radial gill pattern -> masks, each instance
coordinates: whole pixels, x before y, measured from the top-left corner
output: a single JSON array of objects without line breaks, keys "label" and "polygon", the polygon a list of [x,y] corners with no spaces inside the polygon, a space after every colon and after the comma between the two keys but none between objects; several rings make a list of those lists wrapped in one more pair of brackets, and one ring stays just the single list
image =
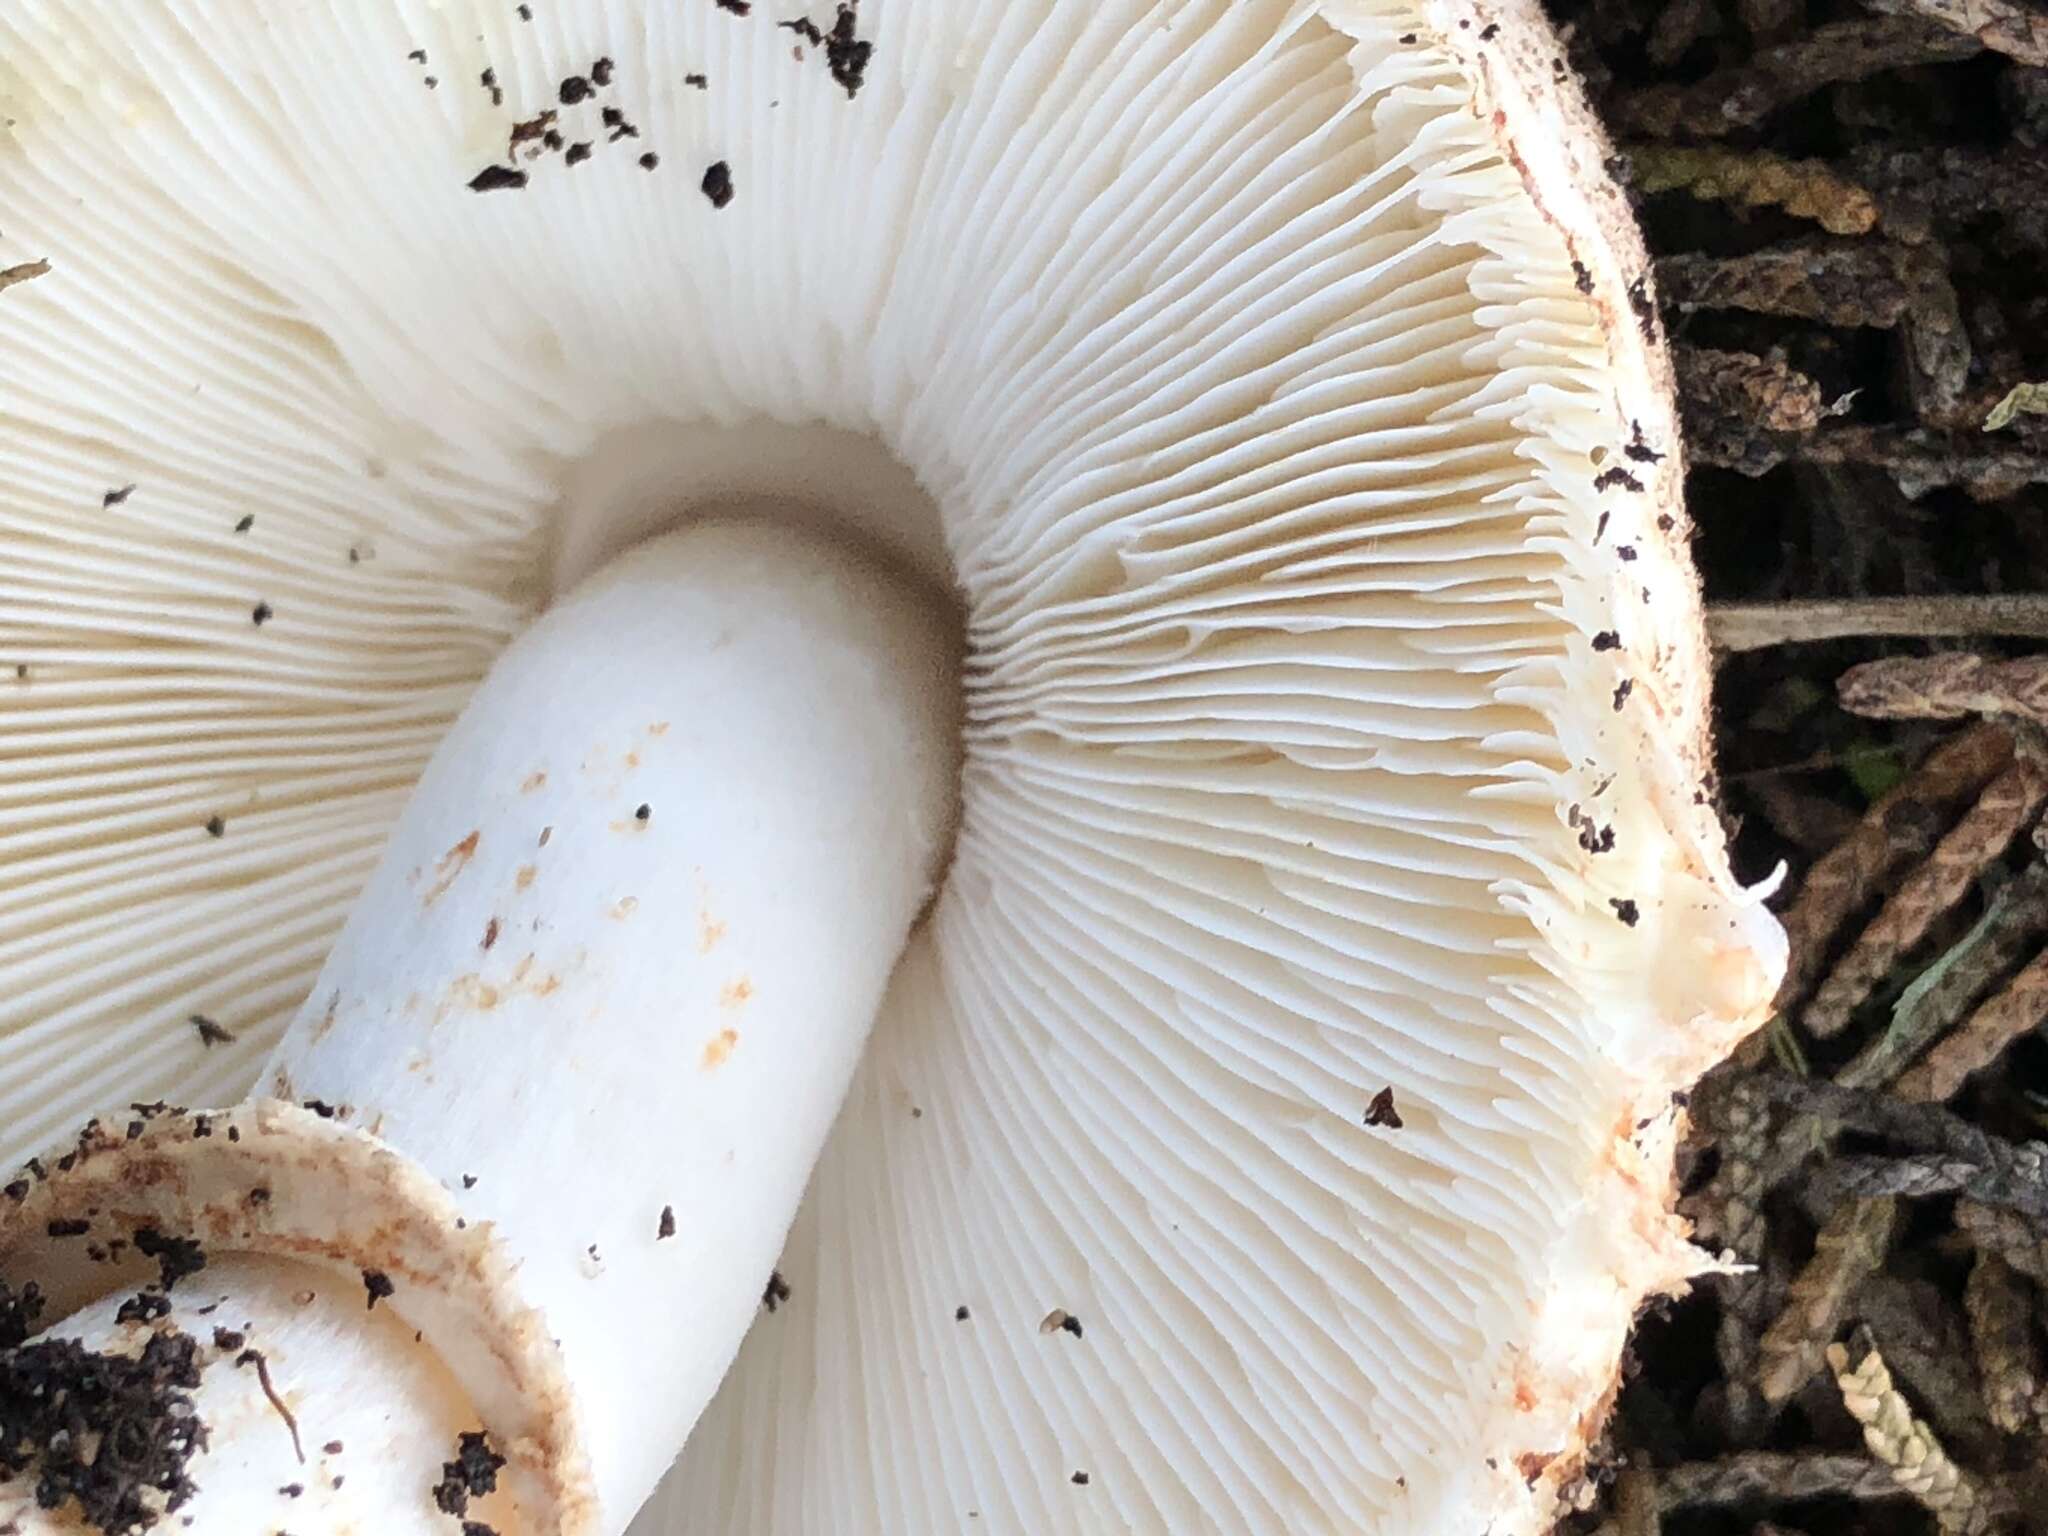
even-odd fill
[{"label": "radial gill pattern", "polygon": [[17,1158],[125,1099],[232,1100],[295,1008],[437,733],[545,593],[562,487],[605,434],[650,423],[821,426],[873,436],[939,506],[969,625],[964,818],[951,879],[907,955],[787,1252],[786,1286],[638,1533],[1420,1533],[1532,1527],[1572,1475],[1638,1299],[1691,1262],[1668,1216],[1672,1092],[1727,1046],[1770,993],[1776,934],[1730,878],[1698,786],[1704,681],[1658,355],[1630,311],[1630,243],[1571,178],[1600,176],[1526,7],[1362,0],[867,0],[825,12],[700,0],[45,0],[0,8],[0,267],[50,264],[0,292],[0,1148]]}]

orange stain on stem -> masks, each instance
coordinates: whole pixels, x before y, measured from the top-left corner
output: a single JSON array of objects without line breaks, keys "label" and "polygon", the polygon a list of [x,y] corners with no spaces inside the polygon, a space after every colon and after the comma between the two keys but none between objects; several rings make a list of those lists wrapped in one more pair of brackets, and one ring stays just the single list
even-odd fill
[{"label": "orange stain on stem", "polygon": [[480,830],[474,830],[448,850],[436,864],[435,881],[423,898],[422,907],[429,907],[452,886],[474,856],[480,843]]},{"label": "orange stain on stem", "polygon": [[729,1058],[739,1041],[739,1034],[735,1029],[727,1028],[722,1030],[707,1043],[703,1051],[702,1066],[704,1070],[715,1070]]},{"label": "orange stain on stem", "polygon": [[724,1007],[737,1007],[746,1003],[754,993],[750,979],[743,977],[738,980],[728,984],[721,990],[719,998],[720,1005]]},{"label": "orange stain on stem", "polygon": [[522,793],[531,793],[545,786],[549,778],[545,771],[535,771],[524,780],[520,787]]}]

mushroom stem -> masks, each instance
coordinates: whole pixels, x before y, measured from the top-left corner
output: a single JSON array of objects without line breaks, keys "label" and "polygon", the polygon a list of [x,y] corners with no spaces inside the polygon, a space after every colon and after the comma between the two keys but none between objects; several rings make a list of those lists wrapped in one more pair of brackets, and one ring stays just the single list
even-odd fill
[{"label": "mushroom stem", "polygon": [[[411,1428],[439,1462],[479,1420],[509,1460],[504,1530],[611,1536],[623,1528],[679,1450],[752,1324],[898,956],[941,871],[955,809],[958,664],[942,603],[818,538],[764,525],[714,522],[640,546],[572,593],[507,650],[431,761],[304,1008],[267,1068],[263,1099],[217,1117],[164,1113],[121,1134],[95,1125],[52,1179],[19,1193],[12,1231],[36,1237],[0,1257],[65,1311],[136,1275],[81,1272],[74,1250],[155,1226],[205,1245],[204,1289],[229,1327],[259,1313],[277,1326],[282,1296],[348,1297],[293,1334],[296,1377]],[[229,1502],[276,1488],[281,1428],[274,1416],[237,1414],[190,1467],[202,1489]],[[414,1334],[461,1392],[455,1408],[413,1400],[399,1347]],[[304,1256],[320,1277],[302,1288],[233,1255]],[[71,1316],[66,1330],[111,1339],[117,1298]],[[432,1511],[432,1480],[417,1480],[400,1509]],[[378,1529],[413,1530],[387,1509]]]},{"label": "mushroom stem", "polygon": [[711,524],[641,546],[571,594],[504,655],[431,762],[305,1007],[272,1060],[271,1092],[333,1104],[442,1180],[511,1250],[525,1302],[541,1310],[567,1364],[608,1530],[620,1529],[673,1458],[751,1324],[907,933],[939,876],[953,813],[957,733],[954,647],[926,595],[817,539],[765,525]]}]

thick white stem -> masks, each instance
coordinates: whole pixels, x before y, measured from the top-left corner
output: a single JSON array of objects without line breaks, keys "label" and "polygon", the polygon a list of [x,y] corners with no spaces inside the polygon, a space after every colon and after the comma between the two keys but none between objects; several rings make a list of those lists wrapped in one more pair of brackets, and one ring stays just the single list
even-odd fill
[{"label": "thick white stem", "polygon": [[[496,1528],[619,1533],[680,1448],[752,1322],[906,936],[940,875],[954,812],[958,662],[943,602],[814,536],[762,524],[714,523],[640,547],[573,592],[506,652],[435,755],[261,1091],[331,1118],[260,1102],[210,1121],[181,1111],[129,1128],[91,1127],[57,1178],[17,1191],[16,1227],[80,1232],[71,1243],[15,1242],[19,1272],[76,1307],[88,1245],[173,1222],[212,1245],[202,1291],[232,1328],[260,1320],[274,1377],[306,1397],[301,1435],[387,1446],[376,1486],[378,1518],[353,1526],[325,1496],[250,1530],[449,1529],[431,1501],[432,1473],[480,1419],[512,1458]],[[191,1466],[213,1510],[267,1509],[300,1476],[273,1404],[233,1365],[207,1372],[211,1445]],[[104,1344],[121,1336],[116,1297],[74,1313],[64,1329]],[[263,1267],[304,1254],[312,1281]],[[361,1417],[389,1431],[330,1430]]]},{"label": "thick white stem", "polygon": [[275,1056],[270,1092],[337,1105],[455,1189],[471,1221],[490,1221],[519,1264],[521,1299],[540,1309],[567,1362],[608,1528],[621,1529],[676,1453],[749,1327],[908,930],[933,888],[951,827],[957,734],[954,640],[927,595],[819,540],[767,525],[713,524],[642,546],[568,597],[502,658],[431,763],[302,1014]]}]

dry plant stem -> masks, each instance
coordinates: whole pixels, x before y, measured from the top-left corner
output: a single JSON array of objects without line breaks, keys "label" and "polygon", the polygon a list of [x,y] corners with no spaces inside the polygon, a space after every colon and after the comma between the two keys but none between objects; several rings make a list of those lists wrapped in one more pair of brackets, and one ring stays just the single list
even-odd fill
[{"label": "dry plant stem", "polygon": [[1679,344],[1673,350],[1679,387],[1688,409],[1696,407],[1774,432],[1804,433],[1816,429],[1827,412],[1820,385],[1779,358]]},{"label": "dry plant stem", "polygon": [[1809,1192],[1816,1201],[1894,1195],[1915,1199],[1958,1193],[1978,1202],[2004,1207],[2048,1228],[2048,1147],[2040,1143],[2004,1144],[1995,1162],[1985,1163],[1945,1154],[1918,1154],[1901,1157],[1847,1156],[1836,1158],[1817,1171]]},{"label": "dry plant stem", "polygon": [[1656,1475],[1647,1466],[1631,1465],[1617,1473],[1613,1498],[1614,1518],[1610,1523],[1613,1536],[1661,1536],[1662,1526],[1660,1499]]},{"label": "dry plant stem", "polygon": [[[1870,1088],[1893,1082],[1932,1044],[1942,1054],[1941,1083],[1976,1068],[1962,1065],[1975,1059],[1998,1026],[1993,1020],[1977,1026],[1975,1014],[1964,1028],[1977,1030],[1962,1044],[1952,1032],[1971,1005],[2011,969],[2048,927],[2048,869],[2037,863],[2001,888],[1976,924],[1908,986],[1895,1005],[1886,1029],[1836,1075],[1844,1086]],[[1954,1091],[1937,1092],[1934,1077],[1916,1073],[1910,1085],[1900,1084],[1899,1096],[1914,1100],[1945,1099]],[[2000,1008],[1994,1019],[2010,1011]]]},{"label": "dry plant stem", "polygon": [[1646,194],[1680,189],[1697,198],[1725,202],[1741,207],[1777,207],[1792,215],[1817,222],[1830,233],[1845,236],[1869,233],[1878,223],[1880,208],[1871,193],[1818,160],[1793,160],[1764,151],[1733,150],[1716,147],[1682,147],[1645,142],[1628,148],[1632,187]]},{"label": "dry plant stem", "polygon": [[1823,641],[1851,637],[1937,637],[1979,635],[2048,640],[2048,594],[2005,594],[1997,595],[1805,600],[1785,602],[1709,604],[1710,637],[1720,650],[1738,652],[1785,644]]},{"label": "dry plant stem", "polygon": [[1774,1407],[1783,1405],[1822,1365],[1826,1351],[1847,1318],[1852,1298],[1867,1277],[1882,1267],[1898,1222],[1897,1202],[1891,1198],[1845,1203],[1830,1214],[1817,1235],[1814,1255],[1791,1284],[1784,1309],[1762,1336],[1757,1384],[1765,1400]]},{"label": "dry plant stem", "polygon": [[1839,1496],[1862,1500],[1887,1498],[1905,1493],[1887,1467],[1860,1455],[1746,1451],[1713,1461],[1682,1463],[1658,1470],[1658,1491],[1664,1512],[1707,1506],[1745,1505]]},{"label": "dry plant stem", "polygon": [[1837,680],[1837,694],[1842,707],[1856,714],[1883,719],[1954,719],[1977,715],[2013,715],[2048,723],[2048,655],[1995,661],[1969,652],[1951,652],[1927,657],[1887,657],[1853,667]]},{"label": "dry plant stem", "polygon": [[1904,1151],[1941,1154],[1957,1159],[1987,1163],[1998,1162],[2016,1145],[1996,1137],[1941,1105],[1906,1103],[1890,1094],[1778,1073],[1758,1073],[1755,1081],[1795,1122],[1808,1121],[1828,1132],[1847,1130],[1897,1143]]},{"label": "dry plant stem", "polygon": [[2044,1391],[2041,1354],[2035,1331],[2034,1310],[2025,1279],[1994,1252],[1978,1252],[1964,1290],[1964,1310],[1986,1409],[1993,1423],[2003,1434],[2014,1435],[2044,1428],[2041,1415],[2048,1404]]},{"label": "dry plant stem", "polygon": [[1969,57],[1982,49],[1981,43],[1938,23],[1915,17],[1883,17],[1836,22],[1759,53],[1745,64],[1718,71],[1689,86],[1656,86],[1621,98],[1613,108],[1618,122],[1660,138],[1680,133],[1703,138],[1717,138],[1758,122],[1774,111],[1828,85],[1914,65]]},{"label": "dry plant stem", "polygon": [[2037,1286],[2048,1287],[2048,1235],[2038,1225],[2009,1210],[1972,1201],[1958,1202],[1955,1214],[1957,1225],[1982,1252],[1995,1254],[2015,1271],[2033,1281]]},{"label": "dry plant stem", "polygon": [[1921,1062],[1900,1078],[1894,1090],[1904,1098],[1943,1101],[1953,1098],[1971,1075],[1996,1061],[2007,1048],[2048,1020],[2048,950],[2037,955],[1992,996],[1979,1005],[1962,1024],[1945,1036]]},{"label": "dry plant stem", "polygon": [[[1866,465],[1888,472],[1907,496],[1916,497],[1941,486],[1960,485],[1974,495],[1993,500],[2035,482],[2048,481],[2048,452],[2033,446],[1988,440],[1975,427],[1943,430],[1872,425],[1838,426],[1805,437],[1767,434],[1735,422],[1688,420],[1688,448],[1693,461],[1756,476],[1795,459],[1816,464]],[[1960,623],[1953,617],[1910,619],[1908,628],[1851,628],[1757,640],[1754,644],[1773,644],[1796,638],[1815,639],[1851,634],[2007,634],[2039,637],[2046,632],[2039,617],[1998,620],[1994,610]],[[1864,605],[1974,603],[1980,599],[1867,599]],[[2015,612],[2027,606],[2022,598]]]},{"label": "dry plant stem", "polygon": [[1932,850],[1942,821],[1952,807],[1975,795],[2012,760],[2011,734],[1996,726],[1979,725],[1936,746],[1919,767],[1873,805],[1850,836],[1810,867],[1784,920],[1792,958],[1777,1006],[1787,1010],[1801,998],[1819,973],[1836,935],[1885,883]]},{"label": "dry plant stem", "polygon": [[1867,9],[1891,15],[1916,15],[1929,18],[2031,67],[2048,66],[2048,13],[2026,0],[1862,0]]},{"label": "dry plant stem", "polygon": [[1917,249],[1888,242],[1818,241],[1770,248],[1740,256],[1718,257],[1688,252],[1660,258],[1656,264],[1658,290],[1664,304],[1685,313],[1700,309],[1731,309],[1804,319],[1835,326],[1890,328],[1900,323],[1910,310],[1928,258]]},{"label": "dry plant stem", "polygon": [[1768,1231],[1761,1203],[1766,1192],[1760,1177],[1771,1141],[1771,1115],[1768,1097],[1761,1087],[1749,1078],[1719,1075],[1695,1098],[1704,1130],[1710,1134],[1720,1160],[1708,1184],[1683,1202],[1682,1213],[1694,1223],[1695,1241],[1727,1250],[1743,1261],[1754,1263],[1762,1256]]},{"label": "dry plant stem", "polygon": [[1886,229],[1904,222],[1957,224],[1981,219],[1987,211],[2024,221],[2048,213],[2040,204],[2040,187],[2048,182],[2048,150],[2007,142],[1993,149],[1962,145],[1903,147],[1888,143],[1858,147],[1847,159],[1854,180],[1874,188],[1883,196]]},{"label": "dry plant stem", "polygon": [[2048,776],[2029,759],[2018,758],[1987,786],[1977,802],[1938,843],[1925,864],[1908,876],[1824,981],[1801,1016],[1801,1023],[1814,1035],[1825,1039],[1840,1033],[1855,1010],[1892,969],[1902,955],[1923,939],[1934,922],[1955,907],[1985,868],[2039,812],[2048,795]]},{"label": "dry plant stem", "polygon": [[1903,1487],[1933,1512],[1944,1536],[1980,1536],[1990,1529],[1996,1514],[1988,1497],[1972,1478],[1952,1462],[1929,1426],[1915,1417],[1903,1396],[1896,1390],[1880,1353],[1861,1339],[1853,1349],[1839,1344],[1830,1346],[1826,1355],[1849,1413],[1863,1425],[1866,1444]]},{"label": "dry plant stem", "polygon": [[46,259],[9,266],[0,270],[0,293],[18,284],[44,276],[51,270],[51,265]]},{"label": "dry plant stem", "polygon": [[1998,1454],[1997,1436],[1983,1402],[1974,1370],[1964,1319],[1942,1287],[1930,1281],[1902,1279],[1888,1273],[1877,1273],[1864,1282],[1850,1315],[1870,1331],[1892,1370],[1940,1434],[1961,1451],[1968,1462]]}]

